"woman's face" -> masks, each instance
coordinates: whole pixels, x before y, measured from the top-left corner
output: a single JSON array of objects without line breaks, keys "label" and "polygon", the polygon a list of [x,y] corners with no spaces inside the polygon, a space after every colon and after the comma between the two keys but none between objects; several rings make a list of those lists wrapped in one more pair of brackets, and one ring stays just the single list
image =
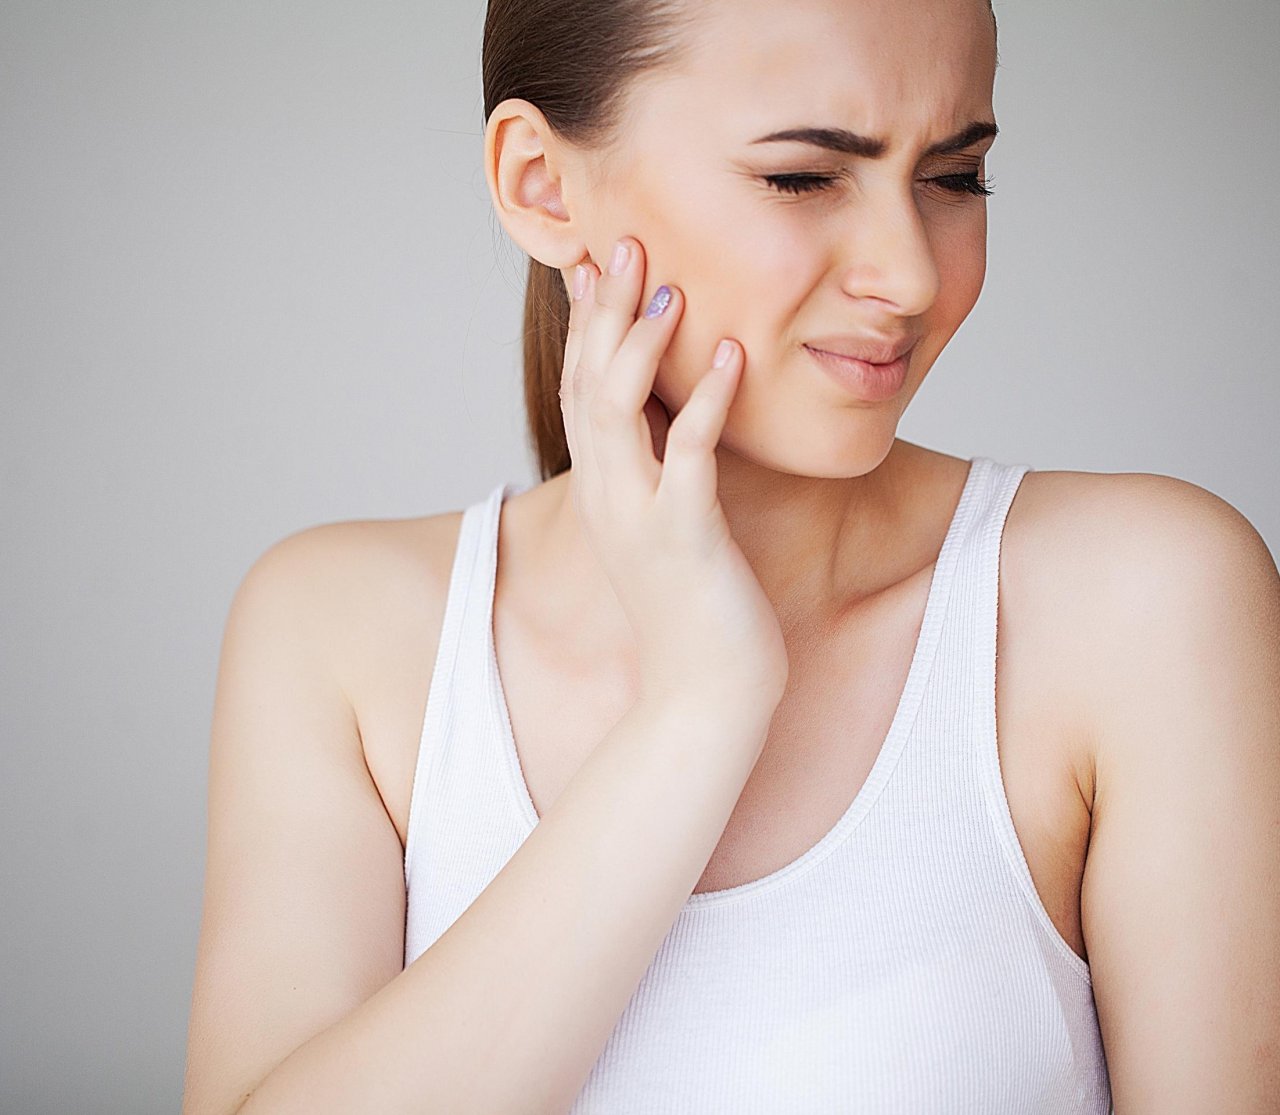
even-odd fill
[{"label": "woman's face", "polygon": [[[992,99],[996,61],[993,22],[985,0],[792,0],[784,6],[764,0],[733,0],[700,7],[691,59],[679,72],[642,80],[634,89],[621,139],[591,167],[581,203],[566,195],[594,260],[603,267],[617,236],[634,235],[648,255],[642,307],[662,282],[678,285],[686,295],[686,310],[658,370],[655,393],[674,414],[707,369],[720,336],[736,338],[746,350],[744,374],[721,441],[724,448],[770,469],[795,475],[837,477],[867,473],[889,452],[902,413],[938,355],[974,306],[985,278],[986,199],[971,190],[982,181],[992,136],[982,136],[953,153],[926,155],[928,147],[993,118]],[[888,401],[868,401],[836,384],[802,345],[840,336],[875,339],[918,338],[902,388]],[[841,130],[884,141],[883,155],[848,153],[797,141],[752,142],[776,132],[807,128]],[[767,179],[781,175],[814,176],[785,185]]]}]

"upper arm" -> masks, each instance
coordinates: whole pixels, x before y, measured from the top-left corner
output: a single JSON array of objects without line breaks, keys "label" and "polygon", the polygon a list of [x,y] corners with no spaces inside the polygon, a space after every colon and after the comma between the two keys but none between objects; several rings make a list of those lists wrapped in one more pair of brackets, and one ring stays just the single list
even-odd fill
[{"label": "upper arm", "polygon": [[209,755],[207,858],[189,1031],[183,1111],[187,1115],[231,1112],[266,1074],[300,1045],[353,1010],[402,970],[405,897],[400,843],[365,763],[355,716],[334,668],[334,624],[324,603],[336,589],[332,545],[344,523],[303,530],[275,544],[256,561],[237,589],[227,620],[218,670]]},{"label": "upper arm", "polygon": [[1245,518],[1218,497],[1184,481],[1140,474],[1122,477],[1090,522],[1096,594],[1096,783],[1091,834],[1081,894],[1081,910],[1101,1031],[1117,1115],[1153,1112],[1274,1111],[1280,1099],[1280,578],[1265,544]]}]

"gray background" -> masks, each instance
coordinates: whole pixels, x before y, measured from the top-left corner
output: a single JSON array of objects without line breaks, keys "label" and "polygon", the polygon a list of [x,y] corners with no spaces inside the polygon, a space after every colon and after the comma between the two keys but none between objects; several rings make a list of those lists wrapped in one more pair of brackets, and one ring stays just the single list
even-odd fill
[{"label": "gray background", "polygon": [[[208,734],[220,638],[232,592],[255,557],[280,537],[321,521],[422,515],[466,506],[504,478],[533,478],[522,422],[518,341],[525,261],[493,217],[481,167],[480,4],[394,0],[168,3],[6,0],[0,8],[0,508],[3,525],[0,638],[0,1111],[169,1113],[178,1110],[202,879]],[[1166,473],[1196,482],[1239,507],[1276,551],[1280,544],[1277,221],[1280,7],[1274,0],[997,0],[1001,40],[987,288],[905,416],[902,436],[946,451],[1055,468]]]}]

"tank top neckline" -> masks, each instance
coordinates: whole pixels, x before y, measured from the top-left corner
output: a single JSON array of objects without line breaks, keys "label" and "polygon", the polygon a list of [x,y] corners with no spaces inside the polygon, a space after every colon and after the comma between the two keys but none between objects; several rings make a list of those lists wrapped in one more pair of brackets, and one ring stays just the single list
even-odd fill
[{"label": "tank top neckline", "polygon": [[[923,616],[904,683],[891,722],[867,776],[850,804],[828,832],[794,860],[759,878],[727,888],[690,894],[679,917],[690,916],[701,910],[725,906],[776,888],[819,864],[842,844],[869,812],[886,785],[903,750],[919,710],[939,641],[960,549],[983,489],[997,467],[995,460],[979,456],[970,458],[966,479],[943,540],[930,579]],[[487,535],[488,605],[482,618],[488,667],[487,696],[500,728],[501,741],[516,805],[527,834],[540,822],[521,766],[509,710],[497,662],[493,620],[501,504],[510,492],[524,489],[509,484],[497,486],[487,502]]]}]

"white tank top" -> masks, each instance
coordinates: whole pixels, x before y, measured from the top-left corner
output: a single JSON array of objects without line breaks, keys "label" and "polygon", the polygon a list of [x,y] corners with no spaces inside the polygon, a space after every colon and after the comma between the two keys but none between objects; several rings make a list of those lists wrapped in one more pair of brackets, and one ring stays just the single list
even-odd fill
[{"label": "white tank top", "polygon": [[[571,1110],[572,1115],[836,1115],[840,1113],[922,1115],[1107,1115],[1111,1096],[1088,967],[1056,930],[1037,894],[1004,795],[995,737],[995,661],[998,558],[1003,523],[1019,482],[1030,467],[976,457],[942,545],[904,690],[870,774],[843,816],[817,844],[787,866],[738,887],[690,895],[626,1008]],[[405,862],[407,896],[406,967],[447,929],[500,871],[538,822],[519,763],[494,651],[492,619],[500,503],[522,487],[508,482],[466,509],[461,525],[412,789]]]}]

